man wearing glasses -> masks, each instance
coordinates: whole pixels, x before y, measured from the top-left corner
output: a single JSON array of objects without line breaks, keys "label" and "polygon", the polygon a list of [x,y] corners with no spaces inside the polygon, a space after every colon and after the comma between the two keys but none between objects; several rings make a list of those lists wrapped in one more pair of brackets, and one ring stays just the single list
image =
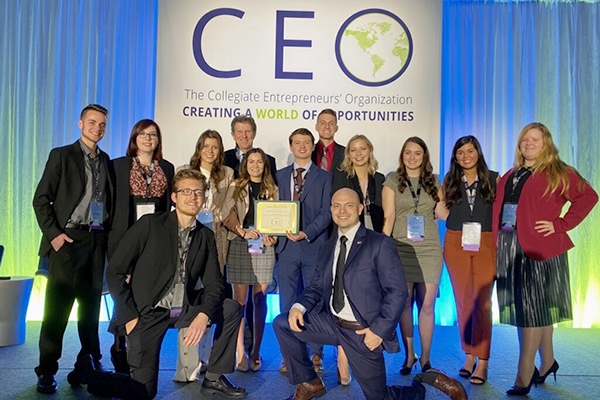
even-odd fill
[{"label": "man wearing glasses", "polygon": [[209,323],[216,324],[213,346],[207,371],[202,386],[202,392],[208,394],[218,393],[230,398],[240,398],[246,396],[246,391],[233,385],[223,374],[234,372],[236,339],[241,319],[241,311],[238,303],[223,296],[224,285],[218,261],[214,233],[195,219],[204,201],[205,177],[198,171],[185,169],[178,172],[173,179],[173,192],[171,197],[176,209],[169,213],[145,215],[127,232],[112,257],[107,270],[107,282],[115,303],[115,317],[118,325],[125,327],[130,369],[130,376],[118,373],[95,373],[90,370],[88,389],[90,393],[105,397],[153,399],[157,393],[159,358],[162,341],[169,326],[187,329],[183,344],[188,347],[197,346]]}]

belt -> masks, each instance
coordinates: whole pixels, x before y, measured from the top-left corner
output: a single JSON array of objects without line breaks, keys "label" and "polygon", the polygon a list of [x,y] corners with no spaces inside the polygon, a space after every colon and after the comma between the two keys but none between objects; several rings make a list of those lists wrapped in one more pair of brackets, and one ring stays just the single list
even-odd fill
[{"label": "belt", "polygon": [[358,330],[363,329],[363,328],[359,322],[353,321],[348,321],[340,318],[336,316],[334,316],[335,320],[336,323],[341,327],[345,329]]},{"label": "belt", "polygon": [[65,229],[70,229],[82,231],[93,232],[91,231],[103,230],[103,228],[102,227],[96,228],[93,227],[88,224],[78,224],[70,222],[66,224]]}]

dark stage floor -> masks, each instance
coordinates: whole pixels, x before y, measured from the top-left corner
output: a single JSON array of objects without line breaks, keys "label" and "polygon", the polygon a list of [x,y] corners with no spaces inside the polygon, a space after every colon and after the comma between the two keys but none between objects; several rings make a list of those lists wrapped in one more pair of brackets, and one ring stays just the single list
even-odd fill
[{"label": "dark stage floor", "polygon": [[[533,399],[600,399],[600,329],[572,329],[556,329],[555,338],[556,357],[560,364],[557,382],[550,377],[546,384],[532,390],[529,397]],[[70,323],[65,336],[65,345],[57,380],[59,388],[55,395],[42,395],[35,391],[36,377],[33,370],[38,360],[37,344],[40,322],[29,322],[27,340],[23,345],[0,348],[0,399],[96,399],[82,388],[73,389],[67,384],[66,377],[74,362],[79,346],[75,323]],[[477,388],[462,379],[471,399],[506,399],[505,390],[513,384],[517,362],[518,348],[516,329],[505,326],[494,326],[492,356],[490,363],[489,381],[483,386]],[[264,363],[261,372],[235,373],[230,378],[237,384],[246,388],[249,393],[248,399],[281,399],[293,392],[293,387],[277,370],[281,359],[271,326],[268,325],[262,352]],[[172,381],[176,362],[176,332],[172,329],[167,335],[163,346],[158,399],[203,399],[199,383],[181,384]],[[456,327],[436,327],[432,359],[432,364],[458,379],[458,371],[464,359],[458,343],[458,331]],[[326,399],[364,399],[358,383],[353,381],[349,387],[342,387],[337,384],[332,348],[328,347],[325,352],[326,372],[324,379],[328,392]],[[410,384],[411,376],[401,376],[398,372],[404,357],[401,353],[386,356],[388,384]],[[106,331],[106,323],[101,323],[102,350],[107,354],[111,343],[111,337]],[[448,398],[436,390],[428,388],[427,399],[442,399]],[[104,361],[105,367],[112,367],[108,356]]]}]

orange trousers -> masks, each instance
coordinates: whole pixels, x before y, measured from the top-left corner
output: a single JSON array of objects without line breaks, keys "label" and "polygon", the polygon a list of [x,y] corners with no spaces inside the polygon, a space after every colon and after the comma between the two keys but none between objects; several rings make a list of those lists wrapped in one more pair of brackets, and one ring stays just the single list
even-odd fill
[{"label": "orange trousers", "polygon": [[463,250],[461,242],[462,231],[446,230],[443,252],[447,268],[450,276],[456,302],[458,322],[462,348],[465,353],[484,359],[489,359],[490,352],[492,328],[491,307],[491,298],[496,272],[496,249],[494,245],[492,232],[482,232],[481,245],[477,252]]}]

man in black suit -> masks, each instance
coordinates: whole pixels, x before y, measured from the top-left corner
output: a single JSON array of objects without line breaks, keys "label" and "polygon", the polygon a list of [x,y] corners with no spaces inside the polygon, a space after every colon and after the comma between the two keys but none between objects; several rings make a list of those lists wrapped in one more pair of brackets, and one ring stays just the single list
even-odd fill
[{"label": "man in black suit", "polygon": [[319,140],[312,154],[312,161],[320,168],[328,172],[332,172],[339,168],[344,159],[345,147],[334,141],[335,133],[338,131],[337,118],[335,111],[331,109],[323,109],[318,115],[315,127],[319,135]]},{"label": "man in black suit", "polygon": [[49,272],[45,296],[44,315],[40,336],[40,364],[35,369],[38,379],[37,391],[44,393],[56,392],[56,382],[54,378],[62,352],[62,339],[74,301],[78,301],[78,330],[81,347],[74,370],[67,376],[71,386],[83,383],[82,371],[89,367],[84,364],[90,362],[98,369],[102,369],[98,332],[98,325],[107,235],[112,203],[112,169],[109,156],[98,148],[97,144],[104,136],[108,111],[100,105],[90,104],[82,110],[78,124],[81,131],[81,138],[73,144],[52,150],[34,196],[33,205],[38,222],[43,234],[39,253],[40,257],[48,256]]},{"label": "man in black suit", "polygon": [[205,178],[199,171],[185,169],[178,172],[173,179],[171,199],[175,205],[175,210],[169,213],[145,215],[128,230],[111,259],[106,273],[109,288],[115,302],[115,316],[117,324],[125,328],[131,376],[118,373],[89,373],[88,391],[99,396],[129,399],[151,399],[156,396],[158,379],[160,348],[168,327],[187,328],[183,343],[187,347],[197,346],[205,332],[208,324],[216,324],[213,346],[207,371],[202,386],[202,392],[210,394],[219,393],[232,398],[241,398],[247,394],[245,390],[232,385],[224,375],[233,372],[235,360],[236,337],[241,319],[241,311],[238,302],[223,297],[224,283],[219,266],[214,233],[195,219],[204,201]]},{"label": "man in black suit", "polygon": [[395,329],[408,294],[401,262],[393,239],[365,228],[358,220],[363,207],[356,192],[344,187],[332,196],[331,212],[338,229],[334,236],[321,246],[313,280],[287,313],[280,314],[274,321],[274,327],[289,373],[290,383],[298,385],[295,394],[285,400],[306,400],[325,394],[326,390],[322,381],[318,378],[308,357],[306,342],[315,342],[330,345],[341,345],[347,356],[354,375],[368,400],[396,399],[409,400],[424,400],[425,389],[421,382],[428,383],[443,391],[454,399],[466,399],[466,393],[460,383],[435,370],[417,376],[411,387],[387,386],[383,350],[394,353],[400,351]]},{"label": "man in black suit", "polygon": [[[256,123],[252,117],[244,115],[239,115],[231,120],[231,134],[236,143],[236,147],[233,149],[227,150],[224,154],[225,159],[223,163],[233,169],[235,178],[239,178],[239,165],[245,153],[254,147],[253,142],[255,138],[257,129]],[[276,168],[276,162],[273,156],[267,155],[270,165],[272,175],[275,176]]]}]

